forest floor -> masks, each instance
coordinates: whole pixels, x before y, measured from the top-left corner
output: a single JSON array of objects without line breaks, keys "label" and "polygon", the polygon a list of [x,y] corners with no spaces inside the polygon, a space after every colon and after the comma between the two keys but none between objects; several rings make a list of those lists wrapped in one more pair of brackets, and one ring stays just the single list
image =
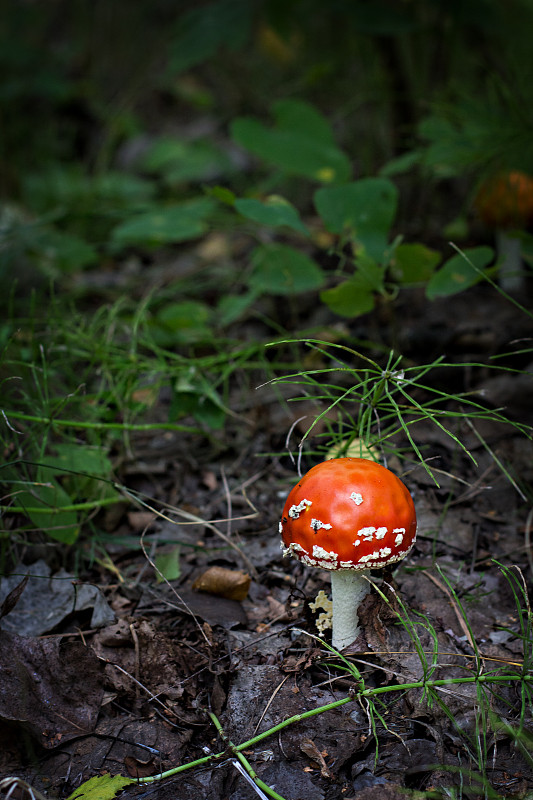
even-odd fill
[{"label": "forest floor", "polygon": [[[86,779],[106,773],[144,778],[226,749],[207,712],[217,715],[225,734],[235,745],[254,740],[243,752],[261,780],[287,800],[325,800],[405,797],[404,790],[430,791],[455,786],[455,796],[485,796],[474,775],[484,775],[500,796],[526,797],[533,788],[533,768],[505,726],[531,728],[531,705],[523,704],[524,683],[451,683],[430,693],[420,687],[420,681],[519,672],[532,644],[524,640],[524,619],[529,619],[520,588],[533,582],[529,511],[533,481],[532,440],[504,422],[456,417],[453,432],[471,453],[471,458],[440,428],[421,420],[411,431],[434,471],[438,486],[416,459],[388,463],[410,487],[418,513],[418,539],[414,551],[386,582],[378,573],[362,612],[364,647],[348,654],[368,688],[419,684],[365,699],[338,657],[321,647],[310,604],[320,589],[328,590],[328,574],[282,558],[277,524],[285,497],[299,475],[284,446],[288,430],[296,423],[293,447],[309,422],[299,422],[303,405],[283,405],[270,385],[244,395],[217,440],[170,432],[134,436],[122,480],[131,490],[143,494],[151,508],[125,504],[111,507],[102,523],[109,534],[107,561],[98,558],[80,580],[36,547],[24,554],[24,565],[2,582],[3,612],[0,654],[0,776],[16,776],[50,797],[67,797]],[[502,408],[510,419],[533,426],[530,364],[524,355],[505,362],[521,372],[494,372],[469,364],[530,346],[533,321],[488,286],[477,286],[455,297],[430,304],[407,292],[396,315],[401,320],[400,349],[418,362],[443,354],[458,364],[453,375],[436,367],[429,379],[443,391],[480,391],[487,408]],[[156,783],[126,787],[124,796],[218,800],[250,800],[259,794],[229,757],[206,762]],[[157,550],[180,567],[174,580],[160,580],[154,567]],[[349,702],[280,727],[283,721],[349,696]],[[203,578],[204,591],[193,584],[212,566],[224,568],[222,584]],[[355,334],[382,324],[377,311],[357,321]],[[26,571],[32,575],[17,595],[16,589]]]}]

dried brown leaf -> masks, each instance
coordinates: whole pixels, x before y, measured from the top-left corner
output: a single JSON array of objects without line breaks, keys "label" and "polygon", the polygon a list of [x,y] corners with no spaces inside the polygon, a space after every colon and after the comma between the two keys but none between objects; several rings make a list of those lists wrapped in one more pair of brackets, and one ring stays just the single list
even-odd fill
[{"label": "dried brown leaf", "polygon": [[244,600],[247,596],[251,581],[250,575],[237,570],[232,570],[218,566],[214,566],[209,568],[193,582],[192,588],[196,591],[200,591],[233,600],[240,601]]}]

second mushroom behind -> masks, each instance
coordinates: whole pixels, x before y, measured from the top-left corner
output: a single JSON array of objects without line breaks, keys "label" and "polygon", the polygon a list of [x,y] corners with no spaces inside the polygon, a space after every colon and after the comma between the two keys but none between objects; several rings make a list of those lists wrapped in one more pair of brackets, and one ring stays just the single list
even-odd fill
[{"label": "second mushroom behind", "polygon": [[416,537],[416,514],[412,498],[407,488],[393,472],[373,461],[360,458],[339,458],[320,463],[308,471],[290,492],[284,506],[280,527],[285,555],[291,555],[307,565],[331,571],[333,610],[333,626],[332,645],[340,650],[353,643],[360,633],[358,609],[370,586],[361,573],[365,570],[381,568],[403,559],[412,548]]}]

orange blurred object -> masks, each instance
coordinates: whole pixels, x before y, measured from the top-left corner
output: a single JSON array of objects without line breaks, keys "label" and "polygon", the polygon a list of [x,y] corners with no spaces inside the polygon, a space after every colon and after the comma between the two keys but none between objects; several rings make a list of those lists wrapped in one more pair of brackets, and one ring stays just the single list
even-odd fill
[{"label": "orange blurred object", "polygon": [[509,229],[514,228],[520,229],[533,223],[533,178],[521,171],[497,172],[484,181],[481,186],[474,202],[475,207],[481,219],[488,225],[492,227]]}]

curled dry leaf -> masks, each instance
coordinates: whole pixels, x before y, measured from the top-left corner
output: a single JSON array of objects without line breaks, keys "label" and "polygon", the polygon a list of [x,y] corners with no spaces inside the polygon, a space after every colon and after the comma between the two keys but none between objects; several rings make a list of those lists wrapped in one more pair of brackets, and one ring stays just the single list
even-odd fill
[{"label": "curled dry leaf", "polygon": [[323,777],[332,778],[334,777],[328,768],[326,764],[324,756],[327,755],[326,751],[320,752],[311,738],[303,738],[300,742],[300,750],[319,766]]},{"label": "curled dry leaf", "polygon": [[195,580],[192,586],[194,590],[203,592],[233,600],[241,601],[246,598],[251,582],[251,577],[246,573],[217,566],[214,566],[209,568],[200,576]]}]

